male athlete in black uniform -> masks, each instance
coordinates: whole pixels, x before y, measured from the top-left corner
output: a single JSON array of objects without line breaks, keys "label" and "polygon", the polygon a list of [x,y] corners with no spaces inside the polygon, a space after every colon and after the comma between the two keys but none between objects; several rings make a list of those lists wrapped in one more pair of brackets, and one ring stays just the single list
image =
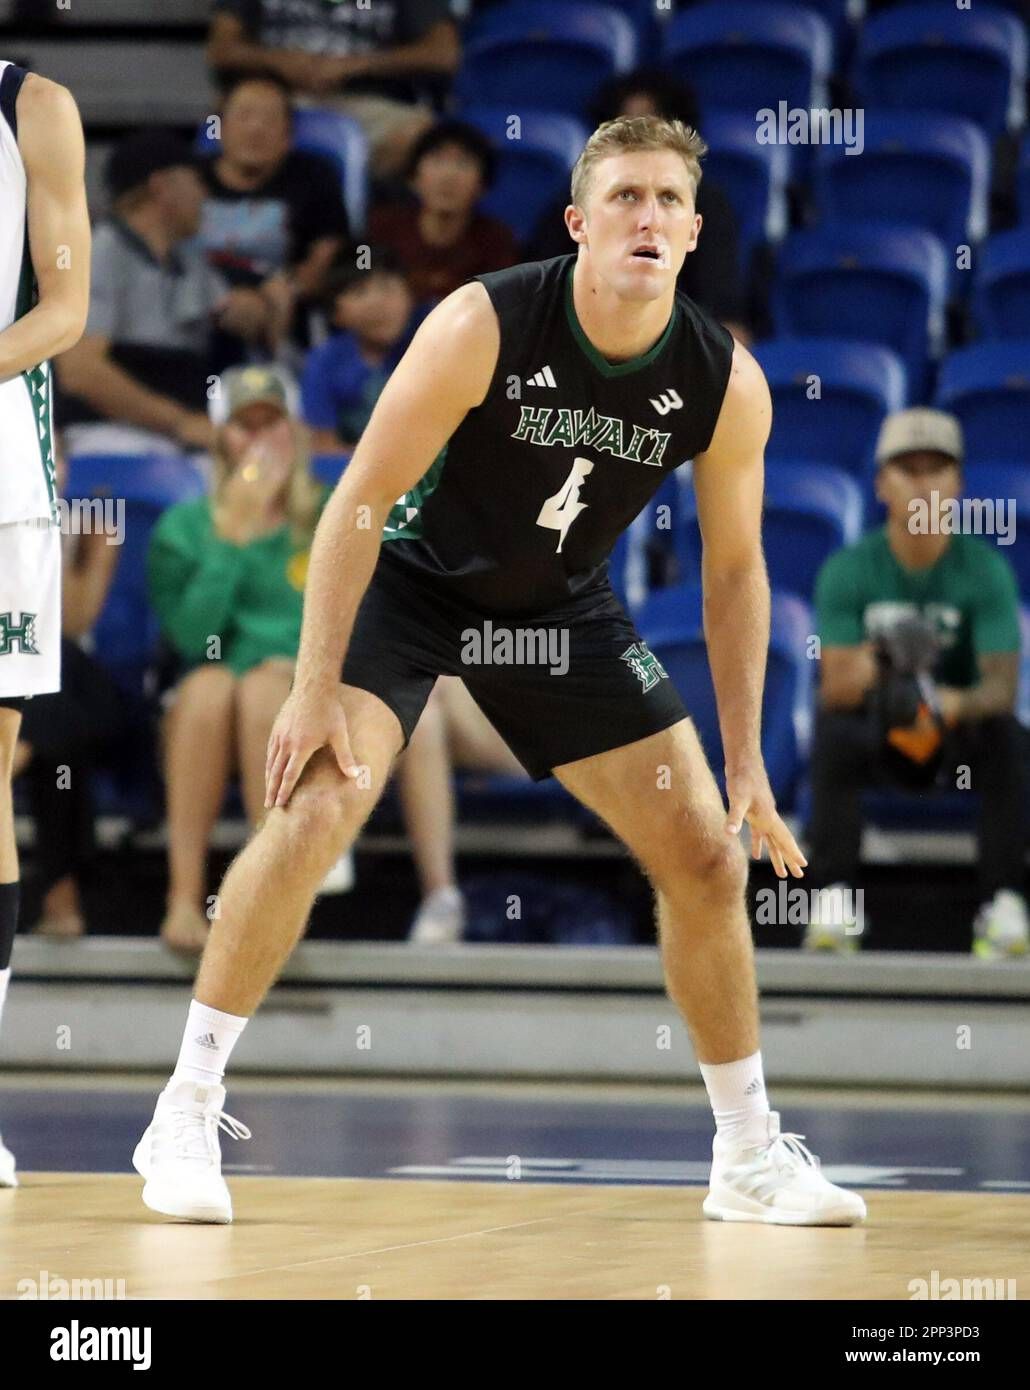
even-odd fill
[{"label": "male athlete in black uniform", "polygon": [[[764,448],[772,419],[768,388],[752,356],[675,288],[677,273],[701,231],[694,205],[704,144],[681,123],[643,116],[606,123],[594,133],[575,167],[566,223],[577,253],[477,277],[444,300],[425,320],[386,388],[316,531],[307,584],[303,632],[294,685],[269,739],[267,819],[226,875],[174,1073],[134,1154],[148,1207],[199,1221],[231,1221],[231,1201],[220,1170],[218,1126],[245,1137],[246,1129],[222,1113],[224,1071],[232,1046],[301,935],[320,879],[360,831],[440,674],[457,674],[535,779],[552,773],[626,843],[654,885],[667,986],[690,1028],[716,1118],[712,1183],[703,1210],[713,1218],[795,1224],[852,1224],[866,1215],[861,1197],[829,1184],[797,1136],[781,1135],[763,1085],[751,936],[743,897],[748,865],[736,834],[748,820],[755,857],[766,843],[777,874],[801,876],[805,861],[774,806],[760,751],[759,726],[769,623],[769,593],[760,540]],[[728,815],[680,697],[610,591],[605,557],[672,468],[692,458],[703,537],[706,630],[726,757]]]}]

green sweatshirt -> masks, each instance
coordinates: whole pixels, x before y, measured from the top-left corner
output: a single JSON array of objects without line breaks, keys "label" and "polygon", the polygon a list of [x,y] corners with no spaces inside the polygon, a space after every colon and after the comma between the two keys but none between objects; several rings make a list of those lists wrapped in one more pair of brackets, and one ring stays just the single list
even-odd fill
[{"label": "green sweatshirt", "polygon": [[166,637],[189,666],[220,659],[239,676],[270,657],[296,658],[300,636],[304,587],[309,551],[294,546],[287,525],[242,547],[217,537],[212,528],[210,499],[203,498],[174,505],[162,514],[153,531],[148,552],[148,582],[150,597]]}]

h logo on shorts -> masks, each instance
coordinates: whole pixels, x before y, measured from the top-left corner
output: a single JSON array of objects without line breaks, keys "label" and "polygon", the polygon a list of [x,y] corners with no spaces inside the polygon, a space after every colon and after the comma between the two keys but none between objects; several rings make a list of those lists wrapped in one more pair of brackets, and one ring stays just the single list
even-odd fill
[{"label": "h logo on shorts", "polygon": [[36,633],[35,627],[37,614],[21,612],[21,623],[14,624],[12,612],[0,613],[0,656],[10,655],[14,650],[16,642],[19,652],[28,655],[39,655],[40,651],[35,643]]},{"label": "h logo on shorts", "polygon": [[657,658],[648,648],[646,642],[640,641],[633,644],[622,653],[620,659],[626,661],[640,681],[644,692],[651,690],[661,678],[668,678],[667,673]]}]

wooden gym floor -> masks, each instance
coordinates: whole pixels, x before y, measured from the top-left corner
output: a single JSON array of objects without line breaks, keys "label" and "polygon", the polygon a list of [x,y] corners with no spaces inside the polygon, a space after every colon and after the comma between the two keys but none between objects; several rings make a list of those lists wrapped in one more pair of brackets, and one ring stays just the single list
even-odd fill
[{"label": "wooden gym floor", "polygon": [[[237,1214],[231,1227],[194,1226],[159,1217],[141,1206],[139,1178],[126,1172],[133,1143],[152,1106],[155,1083],[128,1078],[1,1078],[0,1110],[6,1140],[21,1160],[23,1186],[0,1194],[0,1298],[24,1297],[27,1281],[113,1280],[110,1288],[130,1299],[767,1299],[909,1299],[909,1281],[933,1278],[1015,1280],[1015,1297],[1030,1296],[1030,1105],[1019,1097],[967,1098],[776,1091],[786,1128],[801,1130],[835,1177],[861,1187],[871,1210],[866,1226],[843,1230],[758,1227],[706,1222],[700,1212],[710,1122],[693,1089],[414,1083],[242,1082],[233,1087],[228,1108],[256,1130],[250,1145],[222,1144]],[[885,1147],[901,1156],[894,1167],[876,1155]],[[336,1176],[285,1176],[307,1170]]]}]

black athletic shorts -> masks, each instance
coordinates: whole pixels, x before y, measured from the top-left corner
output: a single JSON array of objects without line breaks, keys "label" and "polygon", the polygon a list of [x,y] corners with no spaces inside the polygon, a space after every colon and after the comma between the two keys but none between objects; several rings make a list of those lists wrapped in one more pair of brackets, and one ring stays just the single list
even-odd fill
[{"label": "black athletic shorts", "polygon": [[527,617],[486,613],[451,595],[390,554],[387,541],[360,607],[342,670],[342,682],[374,693],[399,717],[406,747],[439,674],[460,677],[481,709],[535,781],[543,780],[554,767],[626,745],[668,728],[688,715],[680,696],[607,584],[546,613]]}]

